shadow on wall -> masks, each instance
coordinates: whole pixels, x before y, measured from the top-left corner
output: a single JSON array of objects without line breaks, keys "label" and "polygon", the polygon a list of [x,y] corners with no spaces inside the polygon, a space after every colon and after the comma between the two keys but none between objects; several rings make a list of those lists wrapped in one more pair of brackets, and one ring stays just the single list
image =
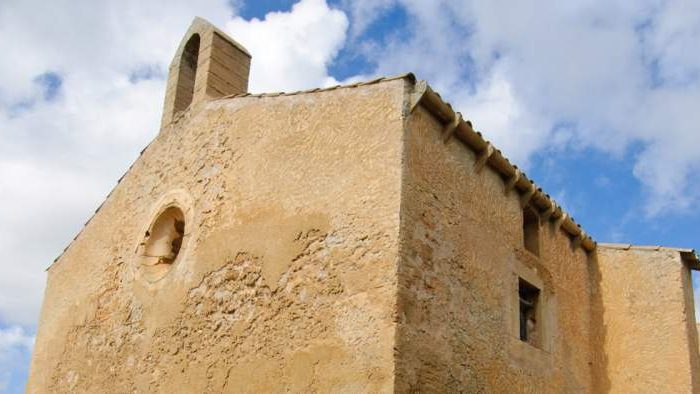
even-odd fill
[{"label": "shadow on wall", "polygon": [[[691,274],[693,290],[693,296],[695,316],[696,329],[699,339],[700,337],[700,271],[695,270],[691,270]],[[700,357],[700,339],[698,341],[698,351]]]},{"label": "shadow on wall", "polygon": [[700,298],[700,271],[695,270],[691,270],[692,283],[693,289],[693,294],[695,310],[695,315],[696,323],[700,323],[700,302],[699,304]]},{"label": "shadow on wall", "polygon": [[608,364],[608,358],[604,350],[604,343],[607,332],[607,328],[603,320],[604,307],[601,290],[602,276],[597,255],[596,253],[588,253],[589,263],[589,275],[592,287],[591,292],[591,331],[592,335],[591,342],[592,349],[594,349],[592,370],[594,382],[594,386],[597,392],[609,392],[611,388],[611,383],[607,374]]},{"label": "shadow on wall", "polygon": [[697,332],[698,338],[698,357],[700,357],[700,271],[695,270],[691,270],[690,273],[692,279],[693,287],[693,305],[695,305],[695,327]]},{"label": "shadow on wall", "polygon": [[686,286],[689,286],[691,291],[686,291],[686,296],[690,299],[686,300],[693,306],[689,310],[693,317],[687,320],[688,336],[688,342],[690,358],[690,363],[692,371],[691,379],[694,388],[700,387],[700,372],[697,370],[700,365],[700,342],[698,330],[699,327],[697,323],[698,315],[698,298],[696,295],[696,288],[695,284],[700,274],[696,269],[698,266],[682,256],[683,263],[690,273],[689,277],[690,283],[686,282]]}]

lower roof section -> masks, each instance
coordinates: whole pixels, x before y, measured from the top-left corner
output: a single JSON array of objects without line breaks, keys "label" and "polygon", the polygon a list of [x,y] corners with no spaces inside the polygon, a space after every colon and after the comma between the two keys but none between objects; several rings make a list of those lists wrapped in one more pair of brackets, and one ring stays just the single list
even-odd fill
[{"label": "lower roof section", "polygon": [[660,251],[677,252],[687,261],[688,261],[692,269],[700,270],[700,261],[694,249],[647,245],[635,245],[627,243],[599,243],[598,246],[604,248],[610,249],[625,250],[654,251]]}]

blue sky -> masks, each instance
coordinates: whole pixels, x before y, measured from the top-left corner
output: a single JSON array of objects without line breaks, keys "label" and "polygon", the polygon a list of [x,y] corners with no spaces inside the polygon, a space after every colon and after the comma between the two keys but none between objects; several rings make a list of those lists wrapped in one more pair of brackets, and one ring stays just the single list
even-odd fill
[{"label": "blue sky", "polygon": [[597,241],[691,247],[700,246],[700,187],[696,176],[700,171],[700,1],[686,0],[524,2],[449,0],[357,0],[245,1],[230,0],[123,2],[11,0],[0,3],[0,37],[14,37],[0,42],[0,192],[0,249],[6,258],[0,264],[0,392],[22,392],[45,281],[45,269],[75,235],[143,147],[155,136],[159,124],[167,65],[192,18],[197,15],[209,19],[247,47],[254,57],[250,85],[252,91],[287,91],[350,82],[411,71],[424,78],[510,158],[572,214]]}]

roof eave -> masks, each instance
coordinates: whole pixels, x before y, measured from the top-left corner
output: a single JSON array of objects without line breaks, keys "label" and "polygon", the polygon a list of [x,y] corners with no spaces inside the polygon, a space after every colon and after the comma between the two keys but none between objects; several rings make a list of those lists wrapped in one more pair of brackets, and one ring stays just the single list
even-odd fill
[{"label": "roof eave", "polygon": [[474,130],[471,121],[462,119],[461,113],[455,112],[450,104],[446,102],[424,81],[418,81],[410,98],[410,109],[411,113],[420,104],[443,123],[458,122],[455,134],[465,145],[478,154],[489,152],[486,164],[499,173],[504,180],[513,180],[513,187],[522,196],[527,196],[528,200],[543,212],[547,212],[548,219],[554,221],[572,237],[574,242],[580,245],[585,251],[590,252],[596,249],[596,242],[548,195],[506,158],[500,151],[491,147],[491,143],[483,137],[481,133]]}]

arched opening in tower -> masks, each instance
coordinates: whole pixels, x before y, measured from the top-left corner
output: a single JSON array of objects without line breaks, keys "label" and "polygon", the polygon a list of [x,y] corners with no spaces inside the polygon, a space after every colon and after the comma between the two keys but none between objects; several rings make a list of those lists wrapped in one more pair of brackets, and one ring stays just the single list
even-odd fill
[{"label": "arched opening in tower", "polygon": [[193,99],[197,68],[198,57],[200,45],[200,38],[199,34],[194,34],[187,42],[183,51],[179,66],[179,71],[176,90],[175,103],[175,113],[186,110],[192,102]]}]

